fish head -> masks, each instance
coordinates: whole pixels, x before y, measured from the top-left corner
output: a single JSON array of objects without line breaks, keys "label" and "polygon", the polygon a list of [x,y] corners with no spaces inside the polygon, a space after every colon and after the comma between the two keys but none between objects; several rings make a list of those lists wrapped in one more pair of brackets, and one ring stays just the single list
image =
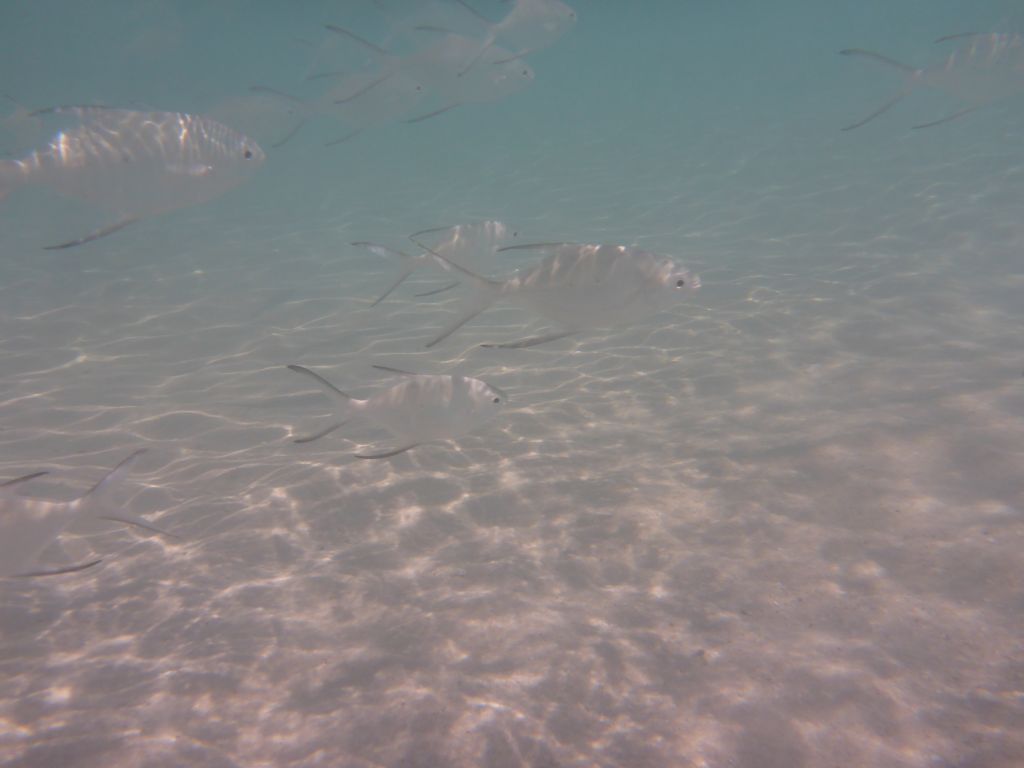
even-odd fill
[{"label": "fish head", "polygon": [[266,159],[265,152],[254,139],[233,129],[204,118],[202,141],[198,135],[193,146],[195,167],[202,167],[204,171],[203,176],[208,177],[211,183],[219,187],[228,188],[245,182],[263,165]]},{"label": "fish head", "polygon": [[658,262],[655,272],[656,280],[659,286],[658,293],[660,298],[667,304],[692,296],[701,286],[700,277],[668,258],[663,258]]},{"label": "fish head", "polygon": [[466,377],[464,380],[467,386],[468,398],[472,404],[473,409],[482,422],[495,417],[502,411],[507,404],[508,400],[507,394],[497,387],[479,379]]}]

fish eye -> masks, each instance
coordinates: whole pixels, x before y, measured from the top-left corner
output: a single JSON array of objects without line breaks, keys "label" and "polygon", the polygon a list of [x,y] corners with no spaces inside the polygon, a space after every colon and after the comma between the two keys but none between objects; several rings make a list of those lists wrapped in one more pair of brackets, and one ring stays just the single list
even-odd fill
[{"label": "fish eye", "polygon": [[676,281],[676,287],[679,288],[685,287],[686,283],[687,282],[683,279],[681,278]]},{"label": "fish eye", "polygon": [[243,155],[244,159],[250,159],[254,156],[252,152],[249,148],[245,148]]},{"label": "fish eye", "polygon": [[492,402],[495,404],[500,404],[501,400],[501,398],[499,397],[494,397]]}]

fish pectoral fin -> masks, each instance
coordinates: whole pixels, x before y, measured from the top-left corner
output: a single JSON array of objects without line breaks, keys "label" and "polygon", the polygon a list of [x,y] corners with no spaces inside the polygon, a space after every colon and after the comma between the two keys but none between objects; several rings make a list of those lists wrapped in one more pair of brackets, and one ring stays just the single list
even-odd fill
[{"label": "fish pectoral fin", "polygon": [[99,515],[99,519],[112,521],[135,527],[169,538],[181,541],[181,537],[151,524],[139,517],[128,515],[124,513],[120,513],[116,515]]},{"label": "fish pectoral fin", "polygon": [[300,438],[296,438],[292,441],[299,444],[316,441],[335,431],[347,423],[347,420],[333,424],[322,430],[314,434]]},{"label": "fish pectoral fin", "polygon": [[865,117],[857,122],[842,128],[843,131],[848,131],[862,126],[876,118],[885,112],[905,97],[908,92],[904,90],[896,94],[895,96]]},{"label": "fish pectoral fin", "polygon": [[461,284],[460,281],[455,281],[442,287],[424,292],[414,294],[415,297],[427,297],[439,294],[453,289],[457,287]]},{"label": "fish pectoral fin", "polygon": [[102,558],[98,558],[93,560],[57,569],[34,571],[21,574],[17,574],[17,578],[26,578],[61,575],[85,570],[102,562]]},{"label": "fish pectoral fin", "polygon": [[498,344],[481,344],[480,347],[500,349],[519,349],[531,347],[561,339],[575,334],[577,331],[564,331],[526,338],[518,341]]},{"label": "fish pectoral fin", "polygon": [[986,105],[977,105],[956,112],[946,116],[938,120],[922,124],[912,126],[913,129],[920,129],[932,127],[955,120],[976,110]]},{"label": "fish pectoral fin", "polygon": [[379,453],[371,454],[354,454],[355,458],[366,459],[383,459],[395,456],[410,450],[421,444],[415,443],[409,445]]},{"label": "fish pectoral fin", "polygon": [[137,221],[139,217],[129,217],[95,231],[83,237],[73,240],[55,245],[43,247],[46,250],[60,250],[79,246],[94,241],[112,234],[124,228]]}]

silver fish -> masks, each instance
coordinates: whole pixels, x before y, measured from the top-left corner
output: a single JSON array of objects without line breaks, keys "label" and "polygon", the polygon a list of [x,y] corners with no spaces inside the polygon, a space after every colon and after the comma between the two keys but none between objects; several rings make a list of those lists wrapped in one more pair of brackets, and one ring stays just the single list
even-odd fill
[{"label": "silver fish", "polygon": [[468,277],[476,284],[477,290],[468,310],[426,345],[434,346],[501,299],[509,299],[530,309],[565,329],[557,332],[497,346],[504,348],[522,348],[550,341],[586,330],[629,325],[672,305],[700,287],[700,279],[667,257],[632,247],[616,245],[559,243],[543,243],[503,247],[498,251],[535,250],[548,255],[532,268],[503,280],[486,279],[436,253],[437,257]]},{"label": "silver fish", "polygon": [[144,450],[139,450],[124,460],[83,496],[69,502],[56,502],[26,498],[17,494],[14,487],[47,473],[39,472],[12,480],[0,485],[0,577],[54,575],[82,570],[102,561],[97,559],[54,570],[39,570],[38,559],[45,549],[53,543],[66,528],[79,519],[92,518],[122,522],[162,534],[167,534],[142,520],[115,509],[110,498],[113,489],[126,473],[130,465]]},{"label": "silver fish", "polygon": [[[448,260],[470,269],[476,268],[482,256],[491,254],[504,242],[517,236],[503,223],[494,219],[480,222],[426,230],[412,234],[410,238],[421,238],[433,241],[429,250],[412,256],[386,246],[364,241],[353,242],[352,245],[365,248],[378,255],[398,259],[402,264],[400,273],[384,292],[370,306],[376,306],[388,296],[417,268],[426,264],[438,265],[450,272],[447,262],[437,259],[435,252]],[[455,287],[460,283],[456,281],[447,283],[444,287],[415,295],[420,296],[434,295]]]},{"label": "silver fish", "polygon": [[382,366],[375,368],[404,376],[405,380],[365,400],[357,399],[340,390],[320,375],[302,366],[288,365],[289,369],[311,378],[334,401],[343,419],[313,435],[294,440],[299,443],[310,442],[321,438],[347,423],[353,416],[361,416],[389,432],[399,440],[400,447],[373,454],[356,454],[356,458],[371,459],[390,458],[427,442],[452,439],[474,430],[497,416],[507,401],[506,394],[496,387],[476,378],[451,375],[424,375]]},{"label": "silver fish", "polygon": [[966,33],[940,38],[937,43],[957,41],[958,45],[941,62],[921,68],[914,68],[883,55],[862,49],[846,49],[839,52],[843,55],[861,57],[875,61],[905,74],[904,86],[891,98],[864,118],[842,129],[849,130],[859,127],[878,117],[919,87],[931,87],[946,91],[965,102],[966,107],[936,120],[911,126],[916,129],[935,126],[954,120],[1000,99],[1024,93],[1024,39],[1018,34],[994,33]]},{"label": "silver fish", "polygon": [[57,132],[46,147],[29,153],[20,159],[0,161],[0,201],[21,184],[45,185],[64,195],[81,199],[115,212],[115,222],[81,238],[49,247],[55,249],[76,246],[109,235],[142,218],[208,202],[248,179],[265,162],[264,152],[255,141],[212,119],[181,113],[139,111],[93,107],[64,107],[32,113],[72,118],[76,126]]}]

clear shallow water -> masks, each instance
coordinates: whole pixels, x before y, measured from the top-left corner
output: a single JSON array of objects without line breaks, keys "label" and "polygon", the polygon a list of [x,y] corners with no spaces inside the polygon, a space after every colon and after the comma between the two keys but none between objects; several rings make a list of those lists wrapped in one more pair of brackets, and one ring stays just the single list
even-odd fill
[{"label": "clear shallow water", "polygon": [[[64,537],[67,556],[105,555],[101,567],[63,578],[0,583],[0,765],[429,766],[1012,766],[1024,761],[1023,537],[1024,435],[1021,101],[1007,101],[927,132],[909,128],[951,111],[942,94],[915,93],[868,126],[842,134],[899,86],[889,72],[835,54],[859,46],[923,65],[940,35],[1011,24],[1011,3],[662,3],[634,13],[578,0],[579,23],[556,47],[531,57],[536,85],[498,104],[472,105],[415,125],[388,125],[328,151],[338,127],[316,122],[275,153],[252,182],[207,205],[154,218],[79,250],[44,252],[42,246],[96,226],[97,212],[37,190],[18,191],[0,210],[0,478],[49,468],[34,493],[69,499],[134,448],[149,448],[123,490],[127,508],[182,536],[173,542],[113,528]],[[384,38],[374,5],[308,4],[284,14],[276,5],[237,2],[199,13],[174,3],[79,8],[59,2],[1,12],[0,88],[27,106],[100,102],[214,113],[257,82],[288,89],[309,70],[309,39],[331,22]],[[443,280],[425,271],[376,308],[369,307],[396,269],[347,243],[374,239],[400,247],[407,232],[488,217],[503,218],[527,238],[635,243],[673,256],[702,275],[697,297],[645,324],[527,350],[484,350],[475,345],[537,333],[543,326],[514,308],[494,308],[434,350],[422,346],[457,311],[459,295],[411,298]],[[510,393],[509,416],[466,438],[376,463],[350,458],[382,435],[362,426],[301,447],[290,440],[323,425],[328,403],[283,366],[307,364],[358,395],[392,382],[371,364],[481,376]],[[253,116],[251,130],[267,147],[274,133]]]}]

